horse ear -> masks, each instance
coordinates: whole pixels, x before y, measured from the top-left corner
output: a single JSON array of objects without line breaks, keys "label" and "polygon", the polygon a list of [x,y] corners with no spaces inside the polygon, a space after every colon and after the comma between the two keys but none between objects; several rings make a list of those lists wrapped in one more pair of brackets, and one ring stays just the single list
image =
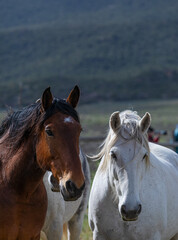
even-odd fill
[{"label": "horse ear", "polygon": [[147,132],[148,129],[151,123],[151,116],[147,111],[145,114],[139,122],[139,124],[140,128],[143,133]]},{"label": "horse ear", "polygon": [[76,85],[70,93],[66,101],[67,102],[74,108],[76,108],[77,105],[79,100],[80,94],[80,90],[78,86]]},{"label": "horse ear", "polygon": [[109,124],[113,131],[116,132],[117,129],[118,131],[119,126],[120,128],[121,122],[119,114],[119,111],[116,112],[112,113],[111,117],[110,118]]},{"label": "horse ear", "polygon": [[52,94],[50,90],[50,87],[48,87],[48,89],[47,87],[43,93],[42,98],[41,102],[42,100],[42,108],[45,112],[52,104],[53,98]]}]

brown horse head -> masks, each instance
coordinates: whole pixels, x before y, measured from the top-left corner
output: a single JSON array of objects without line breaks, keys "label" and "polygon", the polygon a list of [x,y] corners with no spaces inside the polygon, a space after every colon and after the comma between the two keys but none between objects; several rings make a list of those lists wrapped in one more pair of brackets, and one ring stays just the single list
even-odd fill
[{"label": "brown horse head", "polygon": [[81,130],[81,127],[77,113],[75,110],[79,99],[80,92],[77,86],[71,91],[66,101],[64,100],[53,98],[49,87],[44,92],[42,96],[41,103],[41,109],[43,120],[41,126],[41,130],[38,139],[36,147],[36,157],[39,164],[42,169],[47,170],[51,170],[53,175],[58,181],[60,185],[61,191],[65,200],[75,200],[80,197],[84,188],[84,176],[82,171],[81,164],[79,156],[79,138]]}]

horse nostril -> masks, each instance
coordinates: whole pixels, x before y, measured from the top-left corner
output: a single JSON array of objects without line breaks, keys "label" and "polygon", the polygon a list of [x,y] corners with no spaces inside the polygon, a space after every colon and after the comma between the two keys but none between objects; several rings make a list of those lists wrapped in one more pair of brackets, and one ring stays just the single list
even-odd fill
[{"label": "horse nostril", "polygon": [[70,199],[79,198],[82,194],[83,190],[85,186],[85,181],[84,183],[80,188],[80,189],[77,188],[75,184],[76,183],[74,183],[70,180],[69,179],[66,183],[66,189],[68,193],[68,197],[69,195]]},{"label": "horse nostril", "polygon": [[126,207],[127,206],[123,205],[121,207],[121,213],[122,215],[126,215],[127,211],[126,213]]},{"label": "horse nostril", "polygon": [[140,203],[137,210],[137,214],[140,214],[142,209],[142,205]]},{"label": "horse nostril", "polygon": [[70,180],[69,179],[66,183],[66,188],[69,193],[74,194],[76,192],[77,188],[74,183]]}]

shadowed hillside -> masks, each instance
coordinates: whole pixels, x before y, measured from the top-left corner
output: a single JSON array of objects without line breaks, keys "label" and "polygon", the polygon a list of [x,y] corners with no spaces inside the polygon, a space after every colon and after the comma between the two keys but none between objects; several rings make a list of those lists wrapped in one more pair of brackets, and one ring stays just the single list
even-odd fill
[{"label": "shadowed hillside", "polygon": [[9,105],[26,104],[33,101],[39,97],[44,88],[50,85],[57,96],[65,97],[65,93],[78,83],[82,90],[82,102],[90,102],[109,99],[117,100],[159,98],[178,98],[178,61],[177,57],[178,47],[177,43],[178,37],[178,18],[177,14],[178,2],[174,0],[150,1],[132,0],[108,1],[104,0],[94,1],[76,1],[69,4],[69,1],[26,1],[18,0],[15,5],[12,0],[0,2],[0,17],[4,20],[0,22],[0,105],[9,104]]}]

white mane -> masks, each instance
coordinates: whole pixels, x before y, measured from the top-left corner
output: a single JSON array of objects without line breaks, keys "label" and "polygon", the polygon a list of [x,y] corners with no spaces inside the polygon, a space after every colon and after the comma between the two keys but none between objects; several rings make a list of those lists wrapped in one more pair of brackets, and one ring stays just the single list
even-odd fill
[{"label": "white mane", "polygon": [[[144,146],[147,150],[149,156],[149,152],[150,153],[148,142],[147,134],[143,134],[143,133],[139,127],[139,120],[141,119],[137,114],[137,112],[128,110],[124,111],[119,114],[121,120],[121,124],[117,132],[114,132],[111,127],[106,138],[101,146],[101,150],[98,154],[93,157],[96,159],[100,159],[104,156],[104,160],[102,165],[101,168],[103,171],[107,169],[107,165],[109,160],[109,154],[110,150],[118,140],[120,138],[124,139],[124,141],[128,141],[132,139],[135,139],[140,142],[142,146]],[[147,164],[150,157],[148,156],[147,160]]]}]

